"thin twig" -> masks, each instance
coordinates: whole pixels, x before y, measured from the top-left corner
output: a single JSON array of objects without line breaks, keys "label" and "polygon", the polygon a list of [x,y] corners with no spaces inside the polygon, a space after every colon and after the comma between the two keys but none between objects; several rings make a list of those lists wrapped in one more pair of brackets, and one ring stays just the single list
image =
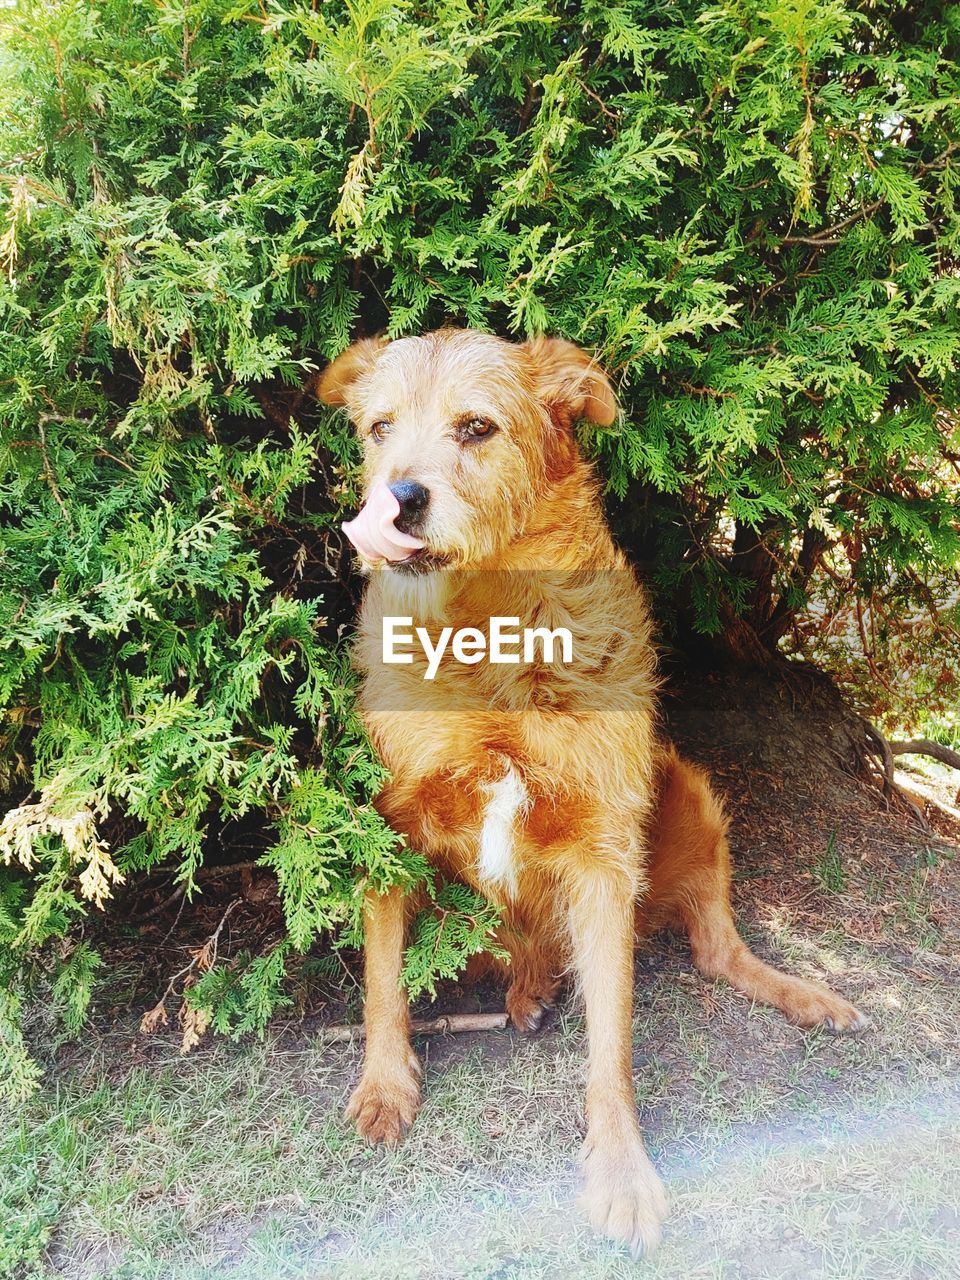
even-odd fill
[{"label": "thin twig", "polygon": [[49,420],[48,415],[42,413],[38,418],[38,428],[40,439],[40,445],[44,460],[46,478],[55,500],[60,508],[68,525],[72,528],[72,523],[70,515],[64,503],[59,490],[47,446],[44,424],[45,420]]},{"label": "thin twig", "polygon": [[[167,999],[173,992],[178,981],[191,975],[202,962],[205,970],[211,969],[216,962],[218,941],[226,922],[236,907],[242,904],[243,899],[238,897],[227,906],[215,930],[201,947],[196,949],[192,956],[190,963],[172,976],[163,995],[152,1013],[161,1009]],[[149,1012],[144,1019],[150,1017]]]},{"label": "thin twig", "polygon": [[[235,873],[255,869],[258,865],[258,860],[248,860],[240,862],[213,867],[203,868],[193,877],[196,882],[205,881],[214,881]],[[158,905],[133,918],[133,923],[141,923],[152,919],[161,914],[185,894],[187,884],[181,884],[165,899]]]},{"label": "thin twig", "polygon": [[160,915],[177,901],[184,897],[186,888],[185,884],[181,884],[176,887],[173,893],[163,900],[157,905],[139,916],[133,917],[133,923],[143,923]]},{"label": "thin twig", "polygon": [[608,107],[601,97],[594,91],[582,80],[578,78],[577,83],[580,87],[591,99],[597,103],[605,116],[609,119],[617,123],[621,121],[622,117],[620,113]]},{"label": "thin twig", "polygon": [[164,995],[164,1000],[170,994],[178,977],[187,976],[202,962],[204,968],[208,970],[214,967],[217,956],[219,937],[228,919],[234,910],[244,901],[239,897],[231,902],[224,911],[216,928],[203,945],[196,950],[189,965],[172,979]]},{"label": "thin twig", "polygon": [[[780,241],[780,245],[804,244],[816,247],[828,247],[840,242],[834,238],[850,226],[878,211],[887,201],[881,198],[861,208],[833,225],[807,236],[785,236]],[[930,163],[919,163],[911,176],[917,178],[941,167],[944,162],[957,151],[960,144],[952,143]]]},{"label": "thin twig", "polygon": [[95,449],[97,455],[102,456],[110,460],[136,475],[136,470],[131,464],[102,448]]},{"label": "thin twig", "polygon": [[215,880],[227,875],[256,868],[259,864],[258,859],[253,859],[220,866],[205,868],[199,871],[196,878],[200,880]]},{"label": "thin twig", "polygon": [[170,925],[160,942],[160,947],[164,946],[173,934],[177,927],[181,918],[186,902],[185,896],[181,894],[179,906],[173,921]]},{"label": "thin twig", "polygon": [[238,897],[231,902],[223,913],[215,931],[200,950],[197,958],[199,961],[200,955],[205,955],[205,962],[208,968],[212,968],[216,960],[219,937],[230,915],[236,907],[242,905],[243,897]]}]

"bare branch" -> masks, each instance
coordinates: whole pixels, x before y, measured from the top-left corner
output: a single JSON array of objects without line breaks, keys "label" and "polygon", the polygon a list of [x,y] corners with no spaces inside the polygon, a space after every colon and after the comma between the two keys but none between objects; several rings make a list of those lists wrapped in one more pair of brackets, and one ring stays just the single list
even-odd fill
[{"label": "bare branch", "polygon": [[893,756],[916,754],[928,756],[955,769],[960,770],[960,753],[930,739],[919,739],[903,742],[889,742],[889,748]]},{"label": "bare branch", "polygon": [[[802,244],[817,247],[827,247],[840,243],[835,237],[854,223],[871,216],[881,208],[887,201],[881,198],[861,208],[833,225],[807,236],[785,236],[778,242],[782,245]],[[945,150],[930,163],[919,163],[911,176],[920,177],[941,167],[958,149],[958,143],[951,143]]]},{"label": "bare branch", "polygon": [[882,764],[882,792],[888,803],[896,800],[909,811],[925,831],[930,831],[930,825],[922,812],[894,781],[894,760],[891,745],[880,731],[864,717],[859,717],[867,740],[867,753],[878,757]]},{"label": "bare branch", "polygon": [[174,992],[177,982],[181,979],[192,979],[197,970],[205,972],[212,968],[216,962],[218,945],[221,932],[233,911],[242,904],[243,899],[238,897],[231,902],[224,911],[216,928],[201,947],[193,951],[191,959],[187,965],[172,976],[163,995],[155,1007],[144,1014],[141,1020],[141,1031],[148,1035],[166,1023],[165,1002]]}]

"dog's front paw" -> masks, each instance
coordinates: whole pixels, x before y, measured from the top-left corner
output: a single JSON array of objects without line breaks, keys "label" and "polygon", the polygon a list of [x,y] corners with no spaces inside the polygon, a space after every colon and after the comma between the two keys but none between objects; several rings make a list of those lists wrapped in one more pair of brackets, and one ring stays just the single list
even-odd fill
[{"label": "dog's front paw", "polygon": [[588,1141],[584,1154],[585,1184],[581,1202],[594,1228],[626,1244],[636,1259],[651,1252],[659,1243],[662,1223],[667,1213],[667,1201],[662,1184],[638,1136],[633,1143],[613,1149]]},{"label": "dog's front paw", "polygon": [[396,1145],[413,1124],[421,1104],[421,1091],[419,1075],[419,1065],[414,1057],[412,1064],[388,1076],[365,1073],[349,1101],[346,1114],[353,1120],[360,1135],[371,1144]]}]

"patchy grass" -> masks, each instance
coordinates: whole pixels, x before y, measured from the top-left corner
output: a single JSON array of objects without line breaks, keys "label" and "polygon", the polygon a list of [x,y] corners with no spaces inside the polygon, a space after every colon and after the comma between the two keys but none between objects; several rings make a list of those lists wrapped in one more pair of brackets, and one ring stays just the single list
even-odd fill
[{"label": "patchy grass", "polygon": [[[241,1277],[245,1280],[331,1276],[382,1277],[635,1276],[640,1269],[616,1249],[593,1238],[569,1208],[574,1189],[565,1121],[548,1120],[550,1105],[567,1106],[566,1067],[542,1070],[521,1050],[517,1084],[485,1069],[475,1052],[439,1079],[418,1135],[398,1154],[369,1155],[318,1114],[288,1074],[281,1078],[283,1054],[240,1054],[212,1089],[202,1069],[148,1080],[136,1072],[107,1105],[95,1096],[71,1106],[68,1124],[81,1131],[74,1154],[86,1164],[87,1186],[80,1196],[63,1185],[67,1211],[41,1275],[177,1278]],[[960,1199],[957,1097],[914,1094],[905,1099],[873,1098],[854,1113],[822,1112],[761,1125],[736,1120],[718,1129],[672,1134],[673,1152],[660,1160],[671,1187],[674,1213],[662,1252],[641,1270],[651,1277],[748,1276],[950,1276],[960,1241],[953,1210]],[[198,1126],[200,1107],[213,1109]]]},{"label": "patchy grass", "polygon": [[815,878],[825,892],[839,894],[843,892],[846,886],[846,877],[843,860],[840,853],[836,831],[831,831],[822,855],[815,860],[812,870]]},{"label": "patchy grass", "polygon": [[[436,1042],[429,1047],[425,1112],[407,1143],[397,1153],[371,1153],[343,1125],[339,1111],[360,1063],[356,1048],[286,1047],[282,1037],[234,1051],[221,1045],[187,1060],[169,1056],[119,1072],[115,1084],[105,1084],[122,1045],[102,1042],[67,1084],[53,1089],[6,1128],[1,1158],[20,1177],[0,1232],[9,1257],[34,1258],[20,1275],[149,1280],[370,1277],[634,1276],[639,1268],[617,1250],[594,1238],[571,1209],[576,1190],[574,1155],[580,1131],[581,1027],[569,1017],[538,1043],[504,1035],[493,1055],[484,1043]],[[639,1091],[655,1156],[670,1186],[674,1210],[662,1252],[642,1269],[650,1277],[951,1276],[960,1243],[960,1097],[954,1088],[923,1083],[934,1072],[929,1054],[901,1055],[889,1077],[873,1081],[878,1045],[785,1031],[765,1012],[749,1010],[725,989],[696,991],[677,972],[661,974],[665,1005],[638,1018],[638,1044],[651,1065],[638,1069]],[[731,1072],[726,1056],[737,1044],[747,1071]],[[669,1056],[657,1052],[660,1037],[671,1041]]]},{"label": "patchy grass", "polygon": [[[511,1034],[438,1038],[420,1046],[426,1061],[426,1104],[410,1139],[397,1152],[370,1152],[340,1117],[362,1057],[357,1046],[324,1047],[301,1028],[280,1029],[265,1042],[236,1047],[214,1040],[188,1059],[163,1040],[143,1062],[144,1043],[130,1030],[102,1034],[28,1106],[6,1120],[1,1141],[0,1257],[8,1275],[54,1280],[316,1280],[320,1277],[390,1278],[658,1277],[838,1278],[953,1277],[960,1249],[960,1090],[957,1077],[960,1013],[955,954],[901,950],[909,925],[938,900],[944,866],[937,863],[914,907],[866,929],[866,888],[853,873],[838,916],[834,895],[821,916],[753,891],[745,905],[745,931],[764,956],[833,982],[874,1016],[874,1030],[854,1040],[800,1032],[720,984],[707,984],[691,972],[681,939],[657,939],[638,956],[635,1079],[646,1131],[671,1193],[672,1213],[661,1253],[641,1265],[592,1235],[576,1212],[576,1152],[582,1131],[583,1027],[575,1009],[561,1008],[547,1032],[534,1041]],[[899,889],[911,883],[927,855],[904,860]],[[748,876],[738,891],[762,884]]]},{"label": "patchy grass", "polygon": [[[360,1067],[360,1048],[319,1044],[319,1019],[276,1028],[264,1043],[207,1042],[188,1059],[178,1056],[176,1030],[148,1042],[135,1029],[157,977],[131,970],[112,1002],[124,1012],[112,1027],[106,1016],[79,1049],[52,1053],[42,1093],[0,1127],[0,1276],[31,1280],[526,1280],[530,1278],[692,1280],[954,1280],[960,1251],[960,901],[954,848],[859,818],[818,817],[809,797],[779,791],[771,797],[737,797],[735,901],[745,937],[764,959],[835,986],[873,1017],[870,1032],[847,1040],[793,1029],[778,1015],[694,974],[683,939],[656,938],[638,954],[634,1036],[636,1093],[651,1151],[666,1181],[673,1206],[661,1252],[639,1265],[591,1233],[575,1210],[584,1071],[583,1025],[576,1006],[561,1006],[536,1040],[508,1033],[435,1038],[418,1045],[426,1066],[426,1103],[413,1133],[397,1152],[369,1151],[341,1117]],[[450,987],[443,1007],[468,1011],[501,997]],[[731,792],[740,778],[760,795],[761,778],[731,771]],[[753,800],[772,818],[765,829],[751,816]],[[335,1016],[357,1005],[353,988]]]}]

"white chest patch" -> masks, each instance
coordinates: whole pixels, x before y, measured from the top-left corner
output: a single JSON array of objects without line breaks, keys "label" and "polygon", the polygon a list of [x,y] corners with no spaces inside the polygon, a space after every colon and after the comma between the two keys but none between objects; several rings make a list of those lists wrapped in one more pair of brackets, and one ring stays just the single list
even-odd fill
[{"label": "white chest patch", "polygon": [[500,887],[511,898],[517,893],[517,870],[515,852],[515,825],[518,814],[528,805],[529,797],[523,781],[510,763],[502,778],[484,788],[488,796],[481,830],[477,869],[480,882]]}]

